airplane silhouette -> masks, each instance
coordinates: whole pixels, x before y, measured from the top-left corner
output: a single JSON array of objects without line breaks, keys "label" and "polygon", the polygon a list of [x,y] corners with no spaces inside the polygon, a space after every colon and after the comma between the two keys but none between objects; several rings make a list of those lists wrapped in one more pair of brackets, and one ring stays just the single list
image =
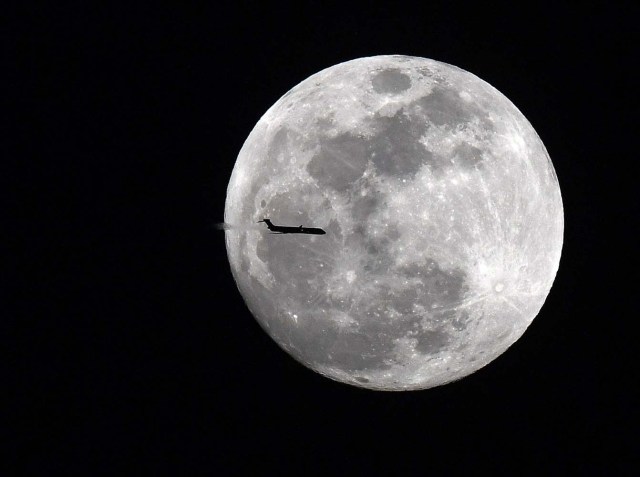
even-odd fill
[{"label": "airplane silhouette", "polygon": [[257,222],[259,223],[263,222],[267,224],[268,229],[273,233],[278,234],[306,234],[323,235],[327,233],[321,228],[303,227],[301,224],[299,227],[295,227],[281,226],[275,225],[268,219],[264,219]]}]

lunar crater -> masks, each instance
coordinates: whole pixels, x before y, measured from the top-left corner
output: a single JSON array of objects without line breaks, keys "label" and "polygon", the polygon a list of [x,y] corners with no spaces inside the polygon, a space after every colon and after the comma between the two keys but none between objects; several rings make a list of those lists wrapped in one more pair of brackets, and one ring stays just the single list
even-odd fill
[{"label": "lunar crater", "polygon": [[372,81],[373,88],[376,93],[398,94],[410,88],[411,86],[411,81],[409,76],[398,69],[394,68],[386,69],[374,75]]}]

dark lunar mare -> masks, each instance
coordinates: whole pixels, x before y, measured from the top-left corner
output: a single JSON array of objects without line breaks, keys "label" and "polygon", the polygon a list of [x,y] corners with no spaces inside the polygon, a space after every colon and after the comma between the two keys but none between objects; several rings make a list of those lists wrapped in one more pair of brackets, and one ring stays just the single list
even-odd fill
[{"label": "dark lunar mare", "polygon": [[[372,161],[378,174],[387,177],[412,179],[424,164],[437,173],[443,169],[454,167],[473,168],[482,166],[483,156],[479,149],[464,142],[456,148],[453,159],[434,154],[421,140],[430,127],[428,122],[454,130],[467,124],[476,119],[481,122],[485,130],[493,130],[494,126],[480,106],[464,102],[454,89],[438,85],[430,94],[419,98],[399,110],[391,118],[376,112],[367,127],[372,131],[371,137],[345,131],[337,136],[320,135],[317,146],[319,150],[307,165],[307,172],[323,187],[330,187],[339,192],[349,191],[365,172],[368,162]],[[274,142],[281,142],[281,131],[274,138]]]}]

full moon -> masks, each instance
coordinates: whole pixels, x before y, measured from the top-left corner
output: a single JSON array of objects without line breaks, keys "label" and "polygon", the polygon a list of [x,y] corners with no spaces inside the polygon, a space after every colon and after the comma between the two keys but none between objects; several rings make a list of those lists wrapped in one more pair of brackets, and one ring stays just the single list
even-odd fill
[{"label": "full moon", "polygon": [[[540,310],[550,290],[558,268],[563,240],[563,206],[557,178],[546,148],[527,119],[505,96],[480,78],[457,67],[429,59],[396,55],[362,58],[335,65],[307,78],[279,99],[259,120],[241,149],[228,185],[225,212],[227,251],[233,276],[251,313],[275,342],[302,364],[330,378],[363,388],[396,391],[430,388],[465,377],[491,362],[520,338]],[[275,235],[249,225],[265,218],[279,225],[324,228],[326,235]]]}]

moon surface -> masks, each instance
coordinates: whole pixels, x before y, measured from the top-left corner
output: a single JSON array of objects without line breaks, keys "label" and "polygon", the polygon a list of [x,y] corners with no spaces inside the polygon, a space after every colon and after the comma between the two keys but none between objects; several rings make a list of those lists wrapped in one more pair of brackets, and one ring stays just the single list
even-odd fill
[{"label": "moon surface", "polygon": [[241,149],[228,186],[224,221],[233,224],[250,224],[266,217],[280,225],[322,227],[327,235],[275,235],[251,227],[226,230],[226,246],[233,276],[250,311],[275,342],[301,363],[327,377],[356,386],[380,390],[426,389],[462,378],[487,365],[520,337],[541,309],[558,269],[563,240],[563,207],[557,177],[545,147],[527,119],[505,96],[481,79],[457,67],[429,59],[396,55],[361,58],[336,65],[309,77],[280,98],[257,123]]}]

